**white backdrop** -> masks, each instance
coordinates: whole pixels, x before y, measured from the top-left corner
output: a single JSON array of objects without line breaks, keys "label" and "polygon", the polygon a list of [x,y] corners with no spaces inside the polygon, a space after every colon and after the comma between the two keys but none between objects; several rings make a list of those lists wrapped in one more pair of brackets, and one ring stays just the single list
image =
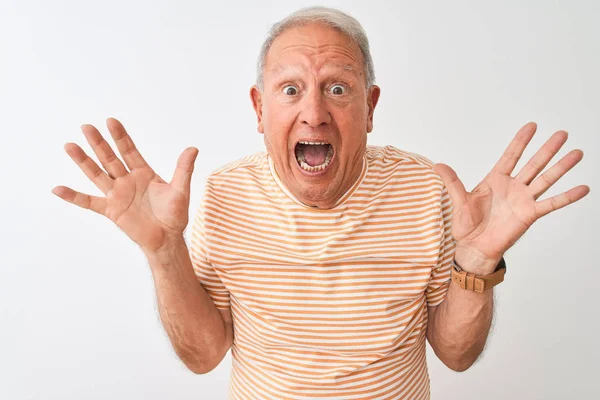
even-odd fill
[{"label": "white backdrop", "polygon": [[[306,1],[198,2],[150,1],[32,1],[0,0],[0,131],[2,142],[0,203],[2,214],[0,285],[0,399],[226,399],[231,360],[229,354],[217,369],[206,375],[193,375],[177,358],[160,323],[150,271],[141,251],[107,219],[64,202],[51,193],[52,186],[66,185],[88,193],[101,194],[62,150],[64,143],[73,141],[90,150],[78,126],[91,122],[108,136],[104,120],[111,115],[122,121],[147,160],[166,179],[170,179],[179,153],[189,145],[200,148],[192,190],[191,217],[195,210],[209,172],[233,160],[264,148],[247,92],[254,81],[256,56],[269,26],[297,8],[314,4]],[[600,278],[598,256],[598,164],[600,124],[600,26],[597,22],[600,3],[592,1],[388,2],[370,0],[361,2],[323,1],[324,5],[338,7],[359,19],[370,38],[381,97],[369,143],[393,145],[453,166],[470,190],[489,171],[519,127],[533,119],[540,127],[518,169],[556,129],[568,129],[571,138],[555,160],[575,147],[584,150],[585,159],[546,195],[553,195],[585,182],[592,192],[579,203],[548,216],[536,224],[507,254],[508,270],[505,282],[498,287],[496,322],[483,357],[466,373],[451,372],[428,350],[433,399],[592,399],[600,396],[597,378],[600,355],[597,294]]]}]

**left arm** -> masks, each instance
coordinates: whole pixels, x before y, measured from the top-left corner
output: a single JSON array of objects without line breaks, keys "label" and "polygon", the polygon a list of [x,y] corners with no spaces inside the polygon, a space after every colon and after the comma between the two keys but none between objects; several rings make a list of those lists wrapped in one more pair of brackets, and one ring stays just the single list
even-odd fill
[{"label": "left arm", "polygon": [[469,368],[476,360],[483,350],[490,330],[493,313],[493,289],[478,293],[461,289],[458,285],[451,282],[445,300],[438,306],[428,307],[428,315],[427,338],[436,355],[446,366],[455,371],[462,372]]},{"label": "left arm", "polygon": [[[450,282],[444,301],[436,307],[428,307],[428,317],[427,338],[437,357],[447,366],[454,371],[463,372],[473,365],[484,349],[491,326],[493,315],[493,288],[480,293],[463,289],[453,282]],[[499,261],[483,261],[481,257],[468,256],[459,248],[453,256],[462,269],[477,275],[487,275],[494,271]]]},{"label": "left arm", "polygon": [[[448,165],[436,164],[435,169],[441,177],[453,203],[452,232],[456,245],[454,258],[464,271],[478,275],[491,275],[504,254],[527,230],[539,218],[579,200],[589,193],[589,187],[585,185],[577,186],[563,193],[538,202],[539,197],[582,159],[583,153],[579,150],[571,151],[552,167],[538,177],[540,173],[567,140],[567,132],[557,131],[529,161],[515,177],[511,175],[525,148],[532,138],[537,128],[536,123],[529,123],[521,128],[490,173],[471,192],[467,192],[454,171]],[[442,362],[455,371],[464,371],[472,365],[483,350],[490,329],[493,313],[493,288],[478,293],[462,289],[455,283],[450,282],[445,299],[437,306],[428,308],[427,338],[435,352]]]}]

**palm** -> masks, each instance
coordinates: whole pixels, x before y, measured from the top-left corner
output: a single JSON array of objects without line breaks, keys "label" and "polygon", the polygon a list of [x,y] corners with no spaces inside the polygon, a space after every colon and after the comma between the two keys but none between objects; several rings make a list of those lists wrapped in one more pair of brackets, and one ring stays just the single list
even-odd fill
[{"label": "palm", "polygon": [[177,168],[171,183],[167,183],[152,170],[141,156],[123,127],[117,120],[109,119],[107,123],[120,152],[131,171],[129,172],[116,156],[108,144],[94,127],[87,125],[82,128],[87,139],[94,151],[109,174],[103,171],[76,144],[69,144],[65,147],[68,153],[90,179],[106,194],[105,198],[87,195],[63,186],[55,188],[54,192],[63,199],[106,216],[111,220],[144,250],[157,250],[171,237],[182,234],[188,222],[189,187],[193,164],[197,152],[186,150],[180,157]]},{"label": "palm", "polygon": [[149,169],[135,170],[125,177],[116,179],[115,185],[107,198],[107,203],[105,215],[124,231],[130,238],[143,247],[159,247],[164,238],[166,232],[178,233],[183,231],[187,225],[188,219],[187,213],[189,202],[185,196],[175,190],[156,175]]},{"label": "palm", "polygon": [[[135,172],[131,174],[133,190],[131,186],[125,187],[123,193],[113,190],[114,195],[107,199],[107,216],[123,229],[131,232],[136,225],[142,228],[159,227],[165,230],[182,231],[187,224],[188,199],[156,176],[149,180],[147,175],[141,173],[135,176]],[[123,202],[130,204],[126,208],[122,206]],[[135,192],[136,186],[141,194]],[[119,200],[118,196],[122,196],[123,201]]]},{"label": "palm", "polygon": [[510,247],[512,238],[519,238],[535,221],[535,214],[534,199],[527,189],[527,186],[511,178],[498,174],[490,173],[479,186],[481,194],[473,196],[455,212],[452,231],[454,238],[472,246],[477,243],[482,248],[488,249],[491,254],[502,254],[502,250]]},{"label": "palm", "polygon": [[589,191],[588,186],[579,186],[557,196],[541,201],[536,201],[545,191],[582,159],[582,152],[578,150],[572,151],[550,169],[536,179],[536,177],[563,145],[567,138],[566,132],[562,131],[556,132],[520,172],[516,177],[509,176],[535,132],[536,124],[527,124],[522,128],[495,167],[471,193],[466,192],[462,183],[451,168],[443,164],[437,164],[436,169],[444,181],[454,205],[452,225],[452,233],[457,245],[457,251],[462,250],[478,253],[476,258],[497,261],[528,229],[537,219],[584,197]]}]

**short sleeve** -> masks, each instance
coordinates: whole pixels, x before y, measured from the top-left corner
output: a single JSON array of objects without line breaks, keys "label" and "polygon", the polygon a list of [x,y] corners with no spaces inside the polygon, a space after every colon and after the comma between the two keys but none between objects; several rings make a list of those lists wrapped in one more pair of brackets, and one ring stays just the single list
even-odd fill
[{"label": "short sleeve", "polygon": [[230,308],[230,295],[228,290],[222,282],[220,277],[208,258],[209,251],[207,244],[208,242],[206,237],[207,231],[205,224],[205,199],[202,199],[195,215],[191,230],[190,247],[190,256],[194,271],[201,285],[207,292],[217,308],[226,310]]},{"label": "short sleeve", "polygon": [[455,248],[455,241],[451,233],[452,223],[452,214],[453,206],[445,185],[442,190],[441,201],[441,216],[440,229],[442,232],[438,260],[433,270],[429,284],[426,290],[426,295],[427,305],[431,307],[439,305],[445,298],[451,279],[451,271]]}]

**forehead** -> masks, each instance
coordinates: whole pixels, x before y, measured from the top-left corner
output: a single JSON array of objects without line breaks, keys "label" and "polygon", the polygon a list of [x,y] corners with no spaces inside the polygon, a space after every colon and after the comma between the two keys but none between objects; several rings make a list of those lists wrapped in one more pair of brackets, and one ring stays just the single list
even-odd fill
[{"label": "forehead", "polygon": [[265,62],[265,74],[277,74],[285,70],[315,68],[319,70],[323,68],[333,69],[362,76],[362,64],[363,60],[362,53],[358,45],[351,40],[348,36],[336,29],[319,24],[308,24],[302,26],[288,28],[274,40],[267,54]]}]

